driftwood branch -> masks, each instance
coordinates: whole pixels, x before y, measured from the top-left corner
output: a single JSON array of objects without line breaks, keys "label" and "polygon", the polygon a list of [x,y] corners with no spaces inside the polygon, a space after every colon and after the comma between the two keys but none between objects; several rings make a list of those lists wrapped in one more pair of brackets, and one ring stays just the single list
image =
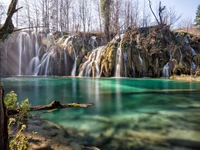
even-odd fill
[{"label": "driftwood branch", "polygon": [[[53,101],[53,102],[47,105],[43,105],[35,106],[30,107],[30,111],[35,111],[44,110],[48,110],[60,108],[65,108],[78,107],[82,107],[86,108],[87,107],[92,106],[94,105],[93,101],[92,103],[84,104],[74,103],[66,104],[62,104],[58,101]],[[8,110],[8,115],[14,115],[19,113],[22,111],[19,109],[15,109],[13,110]]]}]

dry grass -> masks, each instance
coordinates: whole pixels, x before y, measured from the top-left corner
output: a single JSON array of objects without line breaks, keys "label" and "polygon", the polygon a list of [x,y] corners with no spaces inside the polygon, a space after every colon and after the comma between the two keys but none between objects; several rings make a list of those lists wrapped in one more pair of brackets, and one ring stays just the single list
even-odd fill
[{"label": "dry grass", "polygon": [[200,28],[193,28],[185,29],[187,28],[184,28],[175,30],[177,32],[184,32],[195,35],[199,37],[200,37]]},{"label": "dry grass", "polygon": [[200,77],[191,76],[187,75],[182,75],[180,76],[174,75],[170,77],[170,79],[175,80],[183,81],[194,82],[200,82]]}]

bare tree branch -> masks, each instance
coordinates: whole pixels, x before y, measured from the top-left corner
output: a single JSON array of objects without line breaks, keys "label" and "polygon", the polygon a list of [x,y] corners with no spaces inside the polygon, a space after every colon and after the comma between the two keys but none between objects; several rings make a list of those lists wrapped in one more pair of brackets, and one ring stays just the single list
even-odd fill
[{"label": "bare tree branch", "polygon": [[150,0],[147,1],[149,1],[149,5],[150,9],[156,20],[159,25],[160,23],[155,14],[151,6],[152,5]]}]

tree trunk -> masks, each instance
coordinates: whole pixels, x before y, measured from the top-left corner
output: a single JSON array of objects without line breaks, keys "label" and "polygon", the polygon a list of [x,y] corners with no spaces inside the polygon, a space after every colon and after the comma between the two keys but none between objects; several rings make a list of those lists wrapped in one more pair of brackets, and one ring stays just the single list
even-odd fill
[{"label": "tree trunk", "polygon": [[[1,79],[0,81],[0,150],[7,150],[9,149],[8,144],[8,119],[7,112],[3,99],[4,93],[3,89],[1,85]],[[11,34],[13,32],[14,28],[14,26],[12,22],[12,18],[13,14],[17,12],[20,8],[15,9],[17,8],[16,7],[18,0],[12,0],[10,3],[7,13],[7,17],[5,22],[2,28],[0,28],[0,45],[8,36],[8,34]]]},{"label": "tree trunk", "polygon": [[[76,103],[66,104],[62,104],[58,101],[52,101],[54,102],[49,103],[51,104],[45,105],[34,106],[30,107],[31,112],[32,111],[47,110],[49,110],[61,108],[65,108],[78,107],[82,107],[84,108],[89,107],[94,105],[93,101],[92,103],[82,104]],[[8,110],[8,115],[14,115],[19,113],[22,111],[19,109],[14,109],[12,110]]]},{"label": "tree trunk", "polygon": [[3,101],[3,90],[1,84],[0,87],[0,149],[3,150],[8,150],[8,127],[7,129],[8,120],[6,108]]}]

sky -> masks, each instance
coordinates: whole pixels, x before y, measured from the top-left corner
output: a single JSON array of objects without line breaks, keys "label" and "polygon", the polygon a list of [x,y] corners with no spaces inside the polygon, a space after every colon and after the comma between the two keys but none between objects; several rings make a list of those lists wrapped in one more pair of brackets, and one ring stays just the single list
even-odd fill
[{"label": "sky", "polygon": [[[200,5],[200,0],[151,0],[153,5],[158,4],[159,1],[161,1],[162,5],[166,6],[167,7],[174,7],[177,13],[182,15],[181,19],[188,18],[188,17],[193,19],[194,20],[195,18],[198,5]],[[6,4],[10,3],[11,0],[0,0],[1,3],[5,3]],[[141,3],[143,3],[143,0],[141,0]],[[147,0],[146,0],[147,2],[149,1]]]},{"label": "sky", "polygon": [[[169,7],[174,7],[177,13],[181,14],[183,16],[181,17],[182,19],[185,18],[192,17],[193,21],[195,19],[198,5],[200,5],[200,0],[161,0],[162,5],[164,5],[168,7],[171,6]],[[152,4],[154,1],[156,0],[152,0]]]}]

